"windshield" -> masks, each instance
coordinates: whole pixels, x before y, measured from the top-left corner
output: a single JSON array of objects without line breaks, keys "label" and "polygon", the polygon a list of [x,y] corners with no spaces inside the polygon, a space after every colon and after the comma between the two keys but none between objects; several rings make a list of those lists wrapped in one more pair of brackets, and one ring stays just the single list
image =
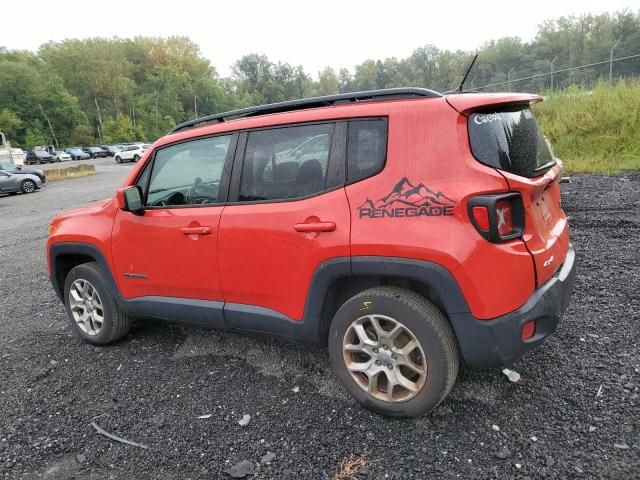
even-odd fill
[{"label": "windshield", "polygon": [[489,166],[527,177],[533,177],[542,174],[555,163],[544,138],[529,107],[518,106],[510,108],[471,114],[468,120],[468,127],[471,149],[476,159]]}]

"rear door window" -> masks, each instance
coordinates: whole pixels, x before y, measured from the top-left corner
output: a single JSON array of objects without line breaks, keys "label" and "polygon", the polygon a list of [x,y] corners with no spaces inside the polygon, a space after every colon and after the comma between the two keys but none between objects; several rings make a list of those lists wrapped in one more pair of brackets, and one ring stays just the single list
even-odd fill
[{"label": "rear door window", "polygon": [[261,201],[270,200],[274,201],[304,197],[318,193],[326,189],[326,180],[334,127],[333,123],[316,124],[275,128],[249,132],[244,156],[239,201]]},{"label": "rear door window", "polygon": [[519,107],[474,113],[469,116],[468,127],[471,150],[476,159],[486,165],[526,177],[534,177],[542,174],[555,163],[553,157],[548,148],[543,135],[539,130],[535,117],[528,107]]}]

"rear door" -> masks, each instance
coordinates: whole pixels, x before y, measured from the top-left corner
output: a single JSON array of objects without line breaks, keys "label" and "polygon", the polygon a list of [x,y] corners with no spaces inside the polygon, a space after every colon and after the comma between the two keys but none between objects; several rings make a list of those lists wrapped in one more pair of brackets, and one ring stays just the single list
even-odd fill
[{"label": "rear door", "polygon": [[325,261],[335,257],[349,257],[350,216],[348,203],[344,189],[344,163],[345,125],[333,122],[318,123],[276,127],[246,132],[242,134],[238,147],[238,160],[234,165],[229,201],[222,215],[219,232],[219,259],[222,290],[226,303],[225,318],[232,327],[236,319],[231,310],[238,307],[230,304],[243,304],[266,308],[296,320],[302,319],[308,291],[315,271]]},{"label": "rear door", "polygon": [[533,258],[538,286],[547,281],[563,262],[569,247],[569,235],[567,218],[560,206],[560,169],[551,153],[531,111],[528,104],[517,106],[497,106],[489,107],[469,115],[468,124],[471,149],[477,160],[498,169],[508,182],[510,190],[521,194],[525,211],[525,230],[523,238]]}]

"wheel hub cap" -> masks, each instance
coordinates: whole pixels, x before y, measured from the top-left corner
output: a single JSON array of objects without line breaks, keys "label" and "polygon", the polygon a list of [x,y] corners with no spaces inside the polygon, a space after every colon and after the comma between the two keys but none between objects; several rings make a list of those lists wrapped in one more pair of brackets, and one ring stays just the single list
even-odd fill
[{"label": "wheel hub cap", "polygon": [[100,296],[95,288],[89,281],[82,279],[78,279],[73,282],[69,291],[69,305],[74,320],[82,331],[90,335],[98,335],[102,329],[104,321],[104,312]]},{"label": "wheel hub cap", "polygon": [[343,339],[343,355],[346,367],[354,381],[365,391],[374,398],[388,402],[407,401],[419,393],[426,381],[427,365],[423,349],[416,337],[404,324],[390,317],[382,315],[368,315],[356,319],[348,328]]}]

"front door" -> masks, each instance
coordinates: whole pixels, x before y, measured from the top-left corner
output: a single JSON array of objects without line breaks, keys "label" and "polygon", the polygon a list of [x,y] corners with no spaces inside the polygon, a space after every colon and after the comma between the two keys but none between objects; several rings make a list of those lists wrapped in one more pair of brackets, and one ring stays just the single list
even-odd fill
[{"label": "front door", "polygon": [[233,134],[197,139],[162,147],[152,154],[136,182],[144,191],[145,209],[143,216],[118,210],[112,234],[112,251],[118,283],[122,295],[128,299],[139,297],[175,297],[189,299],[223,301],[218,271],[218,231],[228,180],[224,166],[231,156]]}]

